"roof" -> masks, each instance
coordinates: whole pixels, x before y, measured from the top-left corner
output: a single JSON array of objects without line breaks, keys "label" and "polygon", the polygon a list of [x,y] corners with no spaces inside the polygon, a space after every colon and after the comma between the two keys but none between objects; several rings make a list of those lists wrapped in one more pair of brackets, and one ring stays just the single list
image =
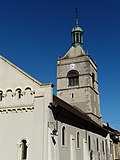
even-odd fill
[{"label": "roof", "polygon": [[111,133],[120,134],[120,132],[109,126],[108,122],[107,124],[103,124],[103,127],[111,132]]},{"label": "roof", "polygon": [[113,141],[113,142],[117,144],[119,141],[120,143],[119,135],[120,137],[120,132],[119,131],[114,129],[110,127],[108,123],[106,124],[108,125],[103,124],[103,127],[108,130],[109,134],[110,132],[110,137]]},{"label": "roof", "polygon": [[85,55],[86,54],[80,45],[79,45],[76,47],[72,46],[69,50],[65,55],[63,58],[69,58],[78,57],[82,55]]},{"label": "roof", "polygon": [[116,130],[112,132],[114,133],[112,134],[120,135],[120,132],[118,130]]},{"label": "roof", "polygon": [[55,119],[61,122],[77,127],[83,129],[88,130],[103,136],[106,137],[108,133],[108,131],[101,126],[99,125],[95,122],[87,115],[79,109],[76,107],[72,106],[59,98],[55,96],[53,96],[53,103],[50,103],[49,107],[52,111]]},{"label": "roof", "polygon": [[72,30],[72,32],[76,31],[83,32],[82,28],[78,27],[75,26]]}]

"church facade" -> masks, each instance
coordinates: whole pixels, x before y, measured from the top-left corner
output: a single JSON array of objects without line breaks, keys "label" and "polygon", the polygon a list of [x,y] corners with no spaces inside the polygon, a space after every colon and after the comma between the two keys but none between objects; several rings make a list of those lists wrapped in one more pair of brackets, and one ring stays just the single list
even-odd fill
[{"label": "church facade", "polygon": [[78,25],[78,17],[76,17],[76,22],[75,26],[72,30],[72,46],[68,52],[62,57],[57,60],[57,96],[53,96],[53,86],[51,83],[47,84],[43,84],[32,77],[0,55],[0,80],[1,78],[0,87],[0,155],[0,159],[5,160],[77,160],[112,160],[111,141],[109,133],[107,129],[103,128],[102,121],[102,117],[100,113],[99,93],[98,89],[97,66],[90,56],[83,49],[83,31]]},{"label": "church facade", "polygon": [[48,124],[49,118],[51,119],[49,112],[48,106],[51,101],[52,103],[52,84],[43,85],[21,70],[13,64],[1,56],[0,59],[0,69],[1,67],[0,74],[1,81],[0,88],[0,123],[1,127],[0,132],[0,159],[5,160],[28,160],[32,159],[39,160],[48,159],[47,151],[48,145]]}]

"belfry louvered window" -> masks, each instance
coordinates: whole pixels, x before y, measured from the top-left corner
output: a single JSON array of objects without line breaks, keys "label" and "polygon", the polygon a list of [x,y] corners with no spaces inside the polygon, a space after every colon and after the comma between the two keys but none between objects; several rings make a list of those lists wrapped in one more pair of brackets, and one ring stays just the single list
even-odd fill
[{"label": "belfry louvered window", "polygon": [[78,71],[74,70],[70,70],[72,71],[69,71],[67,75],[68,81],[68,86],[78,86],[79,84],[79,75]]}]

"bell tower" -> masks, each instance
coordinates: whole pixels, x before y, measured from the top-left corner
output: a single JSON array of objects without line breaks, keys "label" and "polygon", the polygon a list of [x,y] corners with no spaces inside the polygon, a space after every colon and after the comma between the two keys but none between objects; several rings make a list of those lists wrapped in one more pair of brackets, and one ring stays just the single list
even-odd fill
[{"label": "bell tower", "polygon": [[96,64],[89,55],[88,53],[83,50],[83,31],[78,25],[78,17],[76,14],[76,19],[75,28],[74,26],[71,33],[72,37],[72,45],[68,52],[63,57],[59,58],[58,57],[57,66],[57,96],[59,97],[73,106],[77,107],[87,114],[89,116],[96,122],[99,124],[101,124],[100,106],[99,99],[98,83],[97,66]]}]

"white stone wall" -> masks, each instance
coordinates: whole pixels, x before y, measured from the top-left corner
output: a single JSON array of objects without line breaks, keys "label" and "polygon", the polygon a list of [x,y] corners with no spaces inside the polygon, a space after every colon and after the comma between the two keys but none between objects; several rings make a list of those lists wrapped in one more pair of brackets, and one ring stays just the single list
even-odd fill
[{"label": "white stone wall", "polygon": [[[2,57],[0,57],[0,80],[1,78],[0,87],[0,91],[3,91],[2,99],[0,102],[0,158],[2,160],[21,160],[21,144],[22,140],[26,140],[27,144],[27,160],[49,160],[49,150],[50,146],[48,142],[49,142],[48,131],[48,121],[54,121],[51,111],[48,107],[49,103],[53,101],[53,90],[51,84],[45,85],[40,83],[34,79]],[[22,90],[21,91],[21,96],[19,99],[18,93],[18,89]]]},{"label": "white stone wall", "polygon": [[22,140],[24,139],[27,141],[28,149],[27,156],[29,160],[35,159],[38,160],[48,160],[48,153],[47,155],[48,149],[48,122],[50,118],[47,113],[51,111],[48,108],[49,103],[52,101],[51,87],[44,87],[46,88],[37,90],[34,96],[34,103],[29,106],[29,105],[20,107],[22,106],[11,106],[9,110],[8,111],[9,105],[4,108],[3,107],[0,113],[0,158],[3,160],[14,160],[18,159],[19,160],[21,155],[20,145]]},{"label": "white stone wall", "polygon": [[[106,146],[105,141],[107,140],[108,144],[109,142],[106,138],[99,135],[86,130],[77,128],[60,122],[58,124],[58,135],[56,136],[54,136],[58,138],[57,142],[59,150],[59,160],[80,160],[78,159],[85,160],[91,160],[90,157],[94,158],[92,159],[95,160],[108,160],[108,158],[106,152]],[[65,145],[62,145],[62,129],[63,125],[65,128]],[[78,131],[80,135],[79,144],[80,142],[80,146],[78,149],[77,144],[77,135]],[[90,146],[90,150],[89,147],[88,136],[90,136],[91,143]],[[98,150],[97,147],[97,138],[98,140]],[[104,149],[103,151],[103,147],[102,143],[104,143]]]}]

